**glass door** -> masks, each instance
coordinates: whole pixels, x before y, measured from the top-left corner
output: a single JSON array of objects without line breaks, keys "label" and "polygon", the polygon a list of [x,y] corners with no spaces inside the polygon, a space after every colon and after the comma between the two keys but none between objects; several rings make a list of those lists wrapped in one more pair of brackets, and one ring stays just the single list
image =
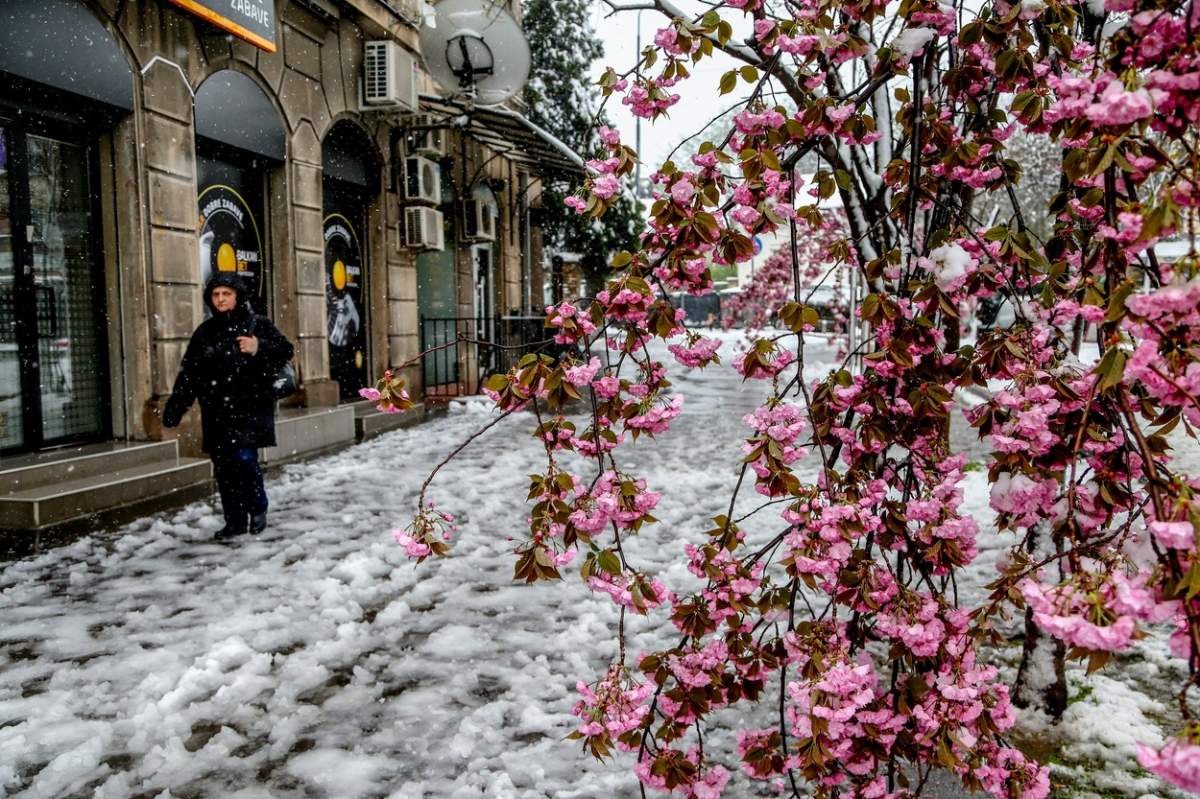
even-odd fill
[{"label": "glass door", "polygon": [[10,187],[9,155],[10,151],[10,132],[5,128],[0,126],[0,451],[20,448],[25,440],[22,407],[22,373],[16,335],[16,315],[14,225]]},{"label": "glass door", "polygon": [[4,416],[0,442],[2,449],[37,449],[45,446],[101,438],[108,434],[109,399],[101,269],[97,255],[90,149],[78,140],[32,131],[18,125],[3,126],[3,173],[5,185],[0,200],[0,317],[5,323],[0,338],[0,412]]},{"label": "glass door", "polygon": [[[470,256],[475,267],[475,337],[487,342],[496,343],[496,290],[492,285],[492,244],[483,244],[470,247]],[[493,347],[480,347],[479,360],[479,379],[496,368],[497,350]]]},{"label": "glass door", "polygon": [[250,302],[256,313],[269,315],[269,287],[266,266],[268,255],[264,238],[264,165],[250,156],[201,138],[197,143],[198,174],[199,252],[202,285],[206,286],[212,275],[219,271],[236,272],[250,293]]},{"label": "glass door", "polygon": [[326,177],[324,181],[324,208],[323,235],[325,254],[328,347],[331,377],[339,383],[340,398],[343,402],[360,400],[358,390],[368,385],[369,375],[368,349],[367,266],[365,257],[369,250],[365,238],[368,199],[359,187]]}]

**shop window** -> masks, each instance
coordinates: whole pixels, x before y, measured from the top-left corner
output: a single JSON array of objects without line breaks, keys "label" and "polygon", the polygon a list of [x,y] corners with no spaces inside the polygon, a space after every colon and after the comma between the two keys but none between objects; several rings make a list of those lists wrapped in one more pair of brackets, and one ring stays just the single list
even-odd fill
[{"label": "shop window", "polygon": [[207,78],[195,96],[195,120],[198,169],[198,246],[199,278],[204,285],[216,271],[236,272],[248,286],[253,307],[259,313],[270,314],[270,251],[264,199],[268,173],[283,160],[286,150],[284,130],[277,111],[253,79],[233,70],[222,70]]},{"label": "shop window", "polygon": [[342,401],[359,400],[358,391],[371,381],[369,322],[369,292],[374,279],[374,270],[370,264],[369,215],[372,202],[379,192],[379,161],[373,156],[374,147],[361,128],[349,121],[341,121],[333,126],[323,143],[323,235],[325,255],[327,326],[331,377],[338,382]]}]

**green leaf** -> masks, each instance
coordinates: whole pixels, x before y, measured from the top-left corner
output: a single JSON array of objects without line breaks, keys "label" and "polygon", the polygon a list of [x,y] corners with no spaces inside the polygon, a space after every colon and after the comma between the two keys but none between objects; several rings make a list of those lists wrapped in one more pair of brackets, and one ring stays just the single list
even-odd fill
[{"label": "green leaf", "polygon": [[732,92],[736,86],[737,82],[737,76],[736,71],[730,70],[722,75],[719,84],[719,93],[722,95]]},{"label": "green leaf", "polygon": [[1134,289],[1134,283],[1130,280],[1126,278],[1117,288],[1113,293],[1109,302],[1106,315],[1106,321],[1111,322],[1116,321],[1124,315],[1126,310],[1126,300],[1132,293]]},{"label": "green leaf", "polygon": [[753,66],[747,65],[740,68],[741,77],[746,81],[752,83],[758,80],[759,74],[758,70]]},{"label": "green leaf", "polygon": [[610,549],[606,549],[599,554],[597,562],[601,570],[611,575],[615,576],[621,574],[621,565],[618,556]]},{"label": "green leaf", "polygon": [[863,301],[861,307],[861,312],[862,318],[869,321],[875,316],[879,308],[879,295],[872,293],[866,296]]},{"label": "green leaf", "polygon": [[1101,376],[1098,388],[1101,392],[1105,391],[1119,384],[1123,378],[1127,355],[1123,350],[1113,347],[1107,351],[1097,367],[1097,373]]}]

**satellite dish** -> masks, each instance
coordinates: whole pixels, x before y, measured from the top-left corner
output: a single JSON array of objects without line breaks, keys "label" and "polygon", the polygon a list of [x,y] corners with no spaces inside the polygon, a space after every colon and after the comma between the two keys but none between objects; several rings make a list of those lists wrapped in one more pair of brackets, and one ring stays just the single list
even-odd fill
[{"label": "satellite dish", "polygon": [[478,106],[496,106],[515,96],[523,87],[529,75],[531,60],[528,44],[519,25],[502,4],[493,0],[441,0],[434,8],[434,22],[421,28],[420,43],[429,70],[436,82],[451,96],[461,96]]}]

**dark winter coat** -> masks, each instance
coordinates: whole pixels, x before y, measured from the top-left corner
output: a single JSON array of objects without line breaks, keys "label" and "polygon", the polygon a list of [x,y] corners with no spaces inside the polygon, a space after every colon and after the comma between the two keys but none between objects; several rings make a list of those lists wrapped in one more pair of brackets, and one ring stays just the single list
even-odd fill
[{"label": "dark winter coat", "polygon": [[[232,273],[217,273],[205,288],[204,299],[213,315],[199,325],[191,337],[170,397],[162,414],[165,427],[176,427],[194,400],[200,403],[204,451],[211,453],[246,447],[258,448],[275,445],[274,400],[270,384],[279,369],[293,357],[293,347],[268,318],[253,313],[242,281]],[[237,291],[237,305],[231,312],[220,313],[212,306],[211,293],[217,286],[226,286]],[[252,356],[241,352],[236,339],[240,336],[255,336],[258,340],[257,352]]]}]

